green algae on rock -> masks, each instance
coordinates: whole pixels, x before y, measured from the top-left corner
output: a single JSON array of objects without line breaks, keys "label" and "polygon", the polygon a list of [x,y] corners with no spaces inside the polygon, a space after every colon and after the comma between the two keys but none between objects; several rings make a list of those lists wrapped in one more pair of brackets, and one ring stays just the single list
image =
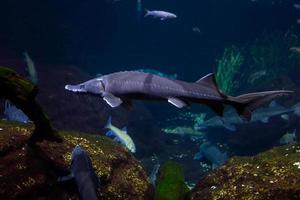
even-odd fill
[{"label": "green algae on rock", "polygon": [[100,176],[101,182],[101,186],[99,189],[99,193],[102,199],[120,199],[124,200],[135,199],[147,200],[153,199],[154,190],[148,179],[145,172],[138,161],[124,148],[114,142],[109,138],[78,133],[60,132],[59,135],[64,139],[61,143],[46,141],[37,142],[35,146],[31,147],[26,145],[34,126],[30,124],[25,124],[12,123],[5,121],[0,121],[0,127],[4,129],[0,133],[0,199],[27,199],[42,198],[54,199],[54,197],[61,199],[78,199],[77,190],[68,190],[57,183],[57,177],[68,173],[71,159],[71,152],[77,143],[88,152],[91,158],[96,173]]},{"label": "green algae on rock", "polygon": [[35,128],[29,142],[35,143],[33,142],[38,141],[45,139],[50,140],[60,141],[60,138],[56,135],[56,131],[52,127],[47,117],[38,103],[36,102],[35,97],[37,95],[38,89],[32,82],[23,78],[14,71],[9,68],[4,67],[0,66],[0,98],[4,98],[9,100],[26,114],[35,124]]},{"label": "green algae on rock", "polygon": [[197,199],[206,200],[210,199],[215,200],[219,199],[226,200],[238,200],[249,199],[253,200],[276,199],[281,200],[300,199],[300,143],[283,146],[274,148],[268,151],[264,152],[252,157],[234,157],[225,165],[203,178],[192,191],[192,199]]},{"label": "green algae on rock", "polygon": [[177,163],[172,161],[169,161],[164,164],[163,164],[159,170],[160,172],[159,176],[157,180],[156,187],[155,200],[180,200],[187,199],[188,194],[189,190],[184,181],[184,177],[183,170],[181,165]]}]

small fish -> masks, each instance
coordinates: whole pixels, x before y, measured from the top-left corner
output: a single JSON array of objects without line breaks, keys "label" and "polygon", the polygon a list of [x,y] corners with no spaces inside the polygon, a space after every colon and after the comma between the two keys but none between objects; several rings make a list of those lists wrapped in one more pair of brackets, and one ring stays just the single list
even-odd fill
[{"label": "small fish", "polygon": [[193,26],[192,31],[197,33],[201,33],[201,31],[199,27],[194,27]]},{"label": "small fish", "polygon": [[160,167],[160,165],[158,157],[155,155],[153,156],[153,160],[155,163],[149,176],[150,182],[155,186],[156,181],[158,172]]},{"label": "small fish", "polygon": [[178,17],[174,14],[169,12],[163,11],[154,10],[152,11],[146,9],[146,13],[144,17],[146,17],[150,16],[154,18],[158,18],[163,21],[164,20],[170,19],[174,19]]},{"label": "small fish", "polygon": [[168,134],[174,134],[184,136],[182,135],[187,135],[201,137],[205,137],[206,134],[202,132],[195,130],[194,129],[190,127],[182,126],[183,127],[177,126],[179,127],[172,128],[168,128],[160,129],[164,132]]},{"label": "small fish", "polygon": [[[291,47],[290,50],[291,51],[298,54],[300,53],[300,47]],[[300,21],[299,20],[299,22],[300,22]]]},{"label": "small fish", "polygon": [[114,139],[115,141],[120,143],[123,145],[133,153],[134,153],[136,152],[136,148],[134,143],[132,139],[127,133],[127,129],[125,126],[122,130],[112,125],[111,121],[111,117],[109,117],[108,121],[105,127],[106,128],[110,130],[106,134],[106,136],[110,137],[114,137]]},{"label": "small fish", "polygon": [[194,160],[199,160],[203,158],[204,157],[212,163],[212,169],[214,169],[224,164],[228,159],[227,153],[225,152],[226,153],[221,152],[219,148],[209,142],[207,142],[200,145],[200,151],[194,155]]},{"label": "small fish", "polygon": [[295,4],[292,6],[298,10],[300,9],[300,4]]},{"label": "small fish", "polygon": [[30,121],[28,117],[23,111],[19,109],[8,100],[5,100],[5,104],[4,113],[5,118],[10,121],[15,121],[23,123],[29,123]]},{"label": "small fish", "polygon": [[34,62],[33,61],[30,57],[28,53],[26,52],[23,53],[23,54],[25,58],[24,59],[27,65],[27,69],[30,77],[30,80],[35,84],[39,83],[38,82],[38,77]]},{"label": "small fish", "polygon": [[0,128],[0,132],[1,131],[4,129]]},{"label": "small fish", "polygon": [[291,133],[288,132],[281,137],[279,143],[282,144],[290,144],[296,142],[297,137],[296,136],[296,129],[293,129],[295,130]]},{"label": "small fish", "polygon": [[267,75],[267,71],[265,70],[261,70],[256,72],[255,72],[249,76],[248,80],[250,83],[254,83],[257,79],[258,80]]},{"label": "small fish", "polygon": [[[288,114],[292,113],[298,116],[300,116],[300,103],[295,104],[295,105],[290,108],[286,108],[280,105],[279,105],[274,101],[272,101],[269,105],[269,106],[264,108],[260,108],[256,110],[252,113],[252,117],[250,121],[247,123],[251,123],[259,121],[263,123],[267,123],[269,122],[269,118],[275,116],[279,116],[283,119],[285,120],[289,120],[289,118]],[[231,131],[236,131],[236,125],[241,124],[245,124],[245,121],[241,120],[237,113],[232,109],[231,109],[226,112],[225,112],[223,117],[218,116],[214,117],[211,118],[205,121],[197,123],[196,122],[194,126],[196,130],[201,130],[206,129],[210,127],[223,127]]]},{"label": "small fish", "polygon": [[71,161],[70,174],[66,176],[58,178],[58,181],[61,182],[67,181],[73,179],[75,180],[79,191],[80,196],[82,200],[96,200],[100,199],[97,193],[97,188],[100,187],[100,181],[99,177],[95,174],[90,157],[89,156],[86,151],[82,150],[80,146],[76,144],[76,146],[73,150],[71,156]]}]

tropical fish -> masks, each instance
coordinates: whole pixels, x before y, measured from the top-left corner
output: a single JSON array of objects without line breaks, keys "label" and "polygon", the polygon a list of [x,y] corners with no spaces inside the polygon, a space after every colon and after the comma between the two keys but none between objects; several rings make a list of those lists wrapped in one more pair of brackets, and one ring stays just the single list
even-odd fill
[{"label": "tropical fish", "polygon": [[204,104],[210,107],[219,115],[223,115],[224,104],[232,105],[243,118],[247,120],[251,120],[251,112],[263,104],[281,96],[290,95],[293,91],[281,90],[269,91],[245,94],[236,97],[228,96],[221,92],[216,84],[216,80],[214,74],[209,74],[195,82],[191,83],[179,80],[173,80],[147,73],[132,71],[126,71],[122,72],[117,72],[93,79],[77,85],[66,85],[64,89],[74,92],[88,93],[101,95],[104,101],[112,107],[117,107],[124,103],[124,105],[131,105],[131,101],[135,99],[150,100],[166,100],[173,105],[179,108],[188,107],[192,102]]},{"label": "tropical fish", "polygon": [[23,111],[19,109],[8,100],[5,100],[4,115],[7,120],[20,122],[23,123],[29,123],[30,121],[28,117]]},{"label": "tropical fish", "polygon": [[133,153],[137,152],[136,151],[136,148],[134,143],[131,137],[129,136],[127,132],[127,128],[125,126],[122,130],[112,125],[111,121],[111,117],[109,117],[108,121],[105,127],[106,128],[110,130],[106,134],[106,136],[110,137],[114,137],[114,140],[117,142],[122,144],[123,145]]},{"label": "tropical fish", "polygon": [[171,128],[166,128],[160,129],[164,132],[168,134],[174,134],[184,136],[182,135],[187,135],[201,137],[205,137],[206,134],[202,132],[196,130],[190,127],[184,126],[180,127],[179,125],[179,127]]},{"label": "tropical fish", "polygon": [[279,143],[282,144],[288,144],[296,142],[297,139],[296,134],[296,129],[294,129],[294,131],[292,133],[288,132],[281,137]]},{"label": "tropical fish", "polygon": [[38,82],[38,77],[34,62],[33,61],[30,57],[28,53],[26,52],[23,53],[23,54],[25,58],[24,59],[27,65],[27,70],[29,74],[30,78],[31,81],[35,84],[39,83]]},{"label": "tropical fish", "polygon": [[[279,116],[285,120],[288,120],[289,118],[288,114],[293,112],[295,114],[299,116],[300,116],[300,103],[295,104],[294,106],[290,108],[286,108],[280,105],[279,105],[274,101],[272,101],[267,108],[260,108],[253,112],[252,115],[250,122],[251,123],[259,121],[263,123],[268,123],[270,117],[277,116]],[[218,117],[220,116],[213,117],[201,123],[195,124],[195,129],[200,130],[206,129],[210,127],[223,127],[231,131],[236,131],[236,125],[245,123],[245,121],[241,120],[237,113],[232,109],[224,113],[224,117]]]},{"label": "tropical fish", "polygon": [[169,12],[156,10],[151,11],[146,9],[146,13],[144,17],[146,17],[150,16],[154,18],[158,18],[163,21],[163,20],[170,19],[174,19],[178,17],[174,14]]},{"label": "tropical fish", "polygon": [[203,158],[205,158],[211,162],[212,164],[212,169],[214,169],[224,164],[228,159],[227,153],[225,151],[224,153],[220,151],[220,149],[216,146],[210,143],[211,142],[207,142],[200,145],[200,151],[194,155],[194,160],[199,160]]},{"label": "tropical fish", "polygon": [[87,152],[81,149],[80,145],[76,145],[72,152],[71,159],[71,164],[70,171],[71,173],[67,176],[61,177],[57,180],[61,182],[70,180],[74,179],[77,185],[80,196],[82,200],[98,200],[99,198],[98,194],[97,193],[97,188],[100,187],[100,181],[98,177],[95,173],[92,164],[91,160]]},{"label": "tropical fish", "polygon": [[136,71],[141,72],[142,72],[156,75],[167,78],[172,79],[177,79],[177,75],[176,73],[174,74],[166,74],[157,70],[153,69],[140,69]]}]

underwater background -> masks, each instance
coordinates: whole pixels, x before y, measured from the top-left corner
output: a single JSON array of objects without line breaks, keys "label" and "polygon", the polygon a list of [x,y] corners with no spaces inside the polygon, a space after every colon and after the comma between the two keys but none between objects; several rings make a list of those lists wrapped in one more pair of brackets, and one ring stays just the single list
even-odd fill
[{"label": "underwater background", "polygon": [[[54,198],[54,194],[61,199],[78,198],[78,192],[72,184],[57,185],[56,178],[66,174],[70,165],[72,148],[78,143],[90,154],[95,170],[101,181],[99,192],[102,199],[295,199],[300,199],[299,153],[300,107],[300,1],[286,0],[194,0],[187,1],[129,0],[105,0],[23,1],[0,1],[0,65],[13,70],[37,86],[36,99],[55,130],[62,130],[61,136],[67,144],[41,142],[33,151],[27,141],[33,129],[33,124],[22,107],[13,105],[12,100],[20,91],[6,99],[4,86],[0,88],[0,117],[0,199],[35,199],[39,197]],[[105,74],[130,70],[138,70],[173,79],[194,82],[209,73],[215,73],[218,86],[225,94],[235,96],[246,93],[270,90],[292,90],[293,94],[275,100],[254,112],[251,122],[242,122],[230,107],[226,107],[224,117],[219,117],[205,105],[195,104],[188,108],[179,109],[165,102],[135,101],[133,109],[112,108],[97,96],[79,95],[65,90],[65,84],[77,84]],[[132,153],[123,146],[109,138],[105,127],[110,116],[115,127],[126,128],[136,147],[136,152]],[[158,17],[143,17],[148,10],[162,10],[177,14],[176,18],[162,20]],[[37,160],[30,169],[28,163]],[[0,71],[0,84],[4,82],[2,78]],[[46,165],[52,166],[50,172]]]}]

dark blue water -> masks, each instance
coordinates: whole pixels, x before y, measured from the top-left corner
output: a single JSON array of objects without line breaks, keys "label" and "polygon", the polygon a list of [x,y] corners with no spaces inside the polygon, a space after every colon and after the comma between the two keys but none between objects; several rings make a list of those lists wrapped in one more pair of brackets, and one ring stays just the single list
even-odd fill
[{"label": "dark blue water", "polygon": [[[136,7],[136,1],[123,0],[114,2],[107,0],[93,0],[81,1],[77,0],[53,1],[22,1],[13,0],[9,1],[2,1],[0,5],[3,9],[0,14],[1,33],[0,38],[1,45],[20,51],[26,49],[39,59],[43,59],[49,62],[62,62],[75,64],[91,72],[100,73],[118,70],[129,69],[133,66],[155,68],[171,73],[177,72],[184,79],[196,79],[205,73],[214,70],[216,57],[222,54],[224,48],[233,44],[242,45],[258,36],[264,31],[285,30],[294,24],[299,14],[292,6],[295,1],[241,1],[237,0],[223,1],[213,0],[209,1],[201,0],[164,2],[156,0],[142,1],[142,8],[168,10],[177,14],[179,19],[168,22],[164,22],[143,18],[138,22]],[[197,34],[191,30],[194,26],[199,27],[201,33]],[[275,2],[274,6],[271,2]]]}]

